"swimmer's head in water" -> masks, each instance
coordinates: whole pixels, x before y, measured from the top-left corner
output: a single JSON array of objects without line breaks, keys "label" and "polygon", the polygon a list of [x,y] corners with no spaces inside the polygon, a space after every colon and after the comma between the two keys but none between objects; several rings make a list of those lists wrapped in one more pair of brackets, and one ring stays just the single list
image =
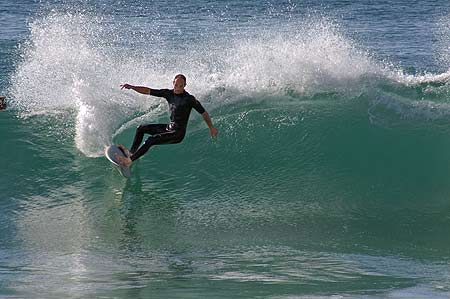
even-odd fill
[{"label": "swimmer's head in water", "polygon": [[6,97],[4,96],[0,96],[0,110],[2,110],[6,109]]}]

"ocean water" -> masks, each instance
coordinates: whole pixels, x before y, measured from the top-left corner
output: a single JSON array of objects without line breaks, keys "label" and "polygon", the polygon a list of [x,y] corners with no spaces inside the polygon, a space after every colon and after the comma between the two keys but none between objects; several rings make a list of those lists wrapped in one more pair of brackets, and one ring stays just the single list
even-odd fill
[{"label": "ocean water", "polygon": [[[265,298],[282,299],[305,298],[450,298],[450,3],[446,1],[249,1],[226,1],[62,0],[58,1],[0,0],[0,93],[8,97],[8,109],[0,112],[1,179],[0,184],[0,298]],[[187,136],[181,144],[154,147],[133,166],[131,179],[123,179],[102,154],[106,145],[113,143],[130,145],[138,124],[168,121],[166,102],[119,88],[124,83],[169,89],[176,73],[187,75],[187,90],[201,100],[219,131],[219,138],[211,140],[207,126],[194,110],[191,116]]]}]

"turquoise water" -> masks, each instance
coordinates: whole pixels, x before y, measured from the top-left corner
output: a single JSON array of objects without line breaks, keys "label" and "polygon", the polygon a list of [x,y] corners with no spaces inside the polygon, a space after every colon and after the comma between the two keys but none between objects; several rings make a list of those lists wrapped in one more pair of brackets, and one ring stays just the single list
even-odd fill
[{"label": "turquoise water", "polygon": [[[450,164],[449,29],[450,5],[445,1],[413,2],[281,1],[178,2],[112,1],[38,1],[0,2],[0,91],[8,97],[9,109],[0,112],[0,148],[3,154],[0,193],[0,298],[448,298],[450,294],[450,217]],[[129,181],[120,176],[103,155],[104,146],[113,143],[131,144],[137,124],[167,121],[167,103],[118,88],[122,82],[159,88],[169,88],[174,75],[181,72],[188,76],[187,89],[203,103],[221,134],[211,141],[207,127],[195,110],[192,114],[186,139],[180,144],[155,147],[134,165]]]}]

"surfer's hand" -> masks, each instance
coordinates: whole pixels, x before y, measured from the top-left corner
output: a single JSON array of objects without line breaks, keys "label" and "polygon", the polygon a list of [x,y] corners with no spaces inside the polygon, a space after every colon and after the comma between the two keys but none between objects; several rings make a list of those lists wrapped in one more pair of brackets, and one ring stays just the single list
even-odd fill
[{"label": "surfer's hand", "polygon": [[121,89],[125,89],[123,88],[127,89],[131,89],[133,86],[127,83],[123,84],[120,85]]},{"label": "surfer's hand", "polygon": [[210,134],[212,138],[217,137],[218,133],[218,131],[215,127],[211,127],[213,128],[210,128]]}]

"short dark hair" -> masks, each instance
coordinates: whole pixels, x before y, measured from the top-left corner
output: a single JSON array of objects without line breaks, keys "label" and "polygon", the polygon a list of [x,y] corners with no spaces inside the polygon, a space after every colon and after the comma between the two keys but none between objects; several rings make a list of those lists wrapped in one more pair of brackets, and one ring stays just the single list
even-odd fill
[{"label": "short dark hair", "polygon": [[182,74],[177,74],[174,79],[174,81],[178,78],[180,78],[184,80],[185,86],[186,84],[186,77]]}]

